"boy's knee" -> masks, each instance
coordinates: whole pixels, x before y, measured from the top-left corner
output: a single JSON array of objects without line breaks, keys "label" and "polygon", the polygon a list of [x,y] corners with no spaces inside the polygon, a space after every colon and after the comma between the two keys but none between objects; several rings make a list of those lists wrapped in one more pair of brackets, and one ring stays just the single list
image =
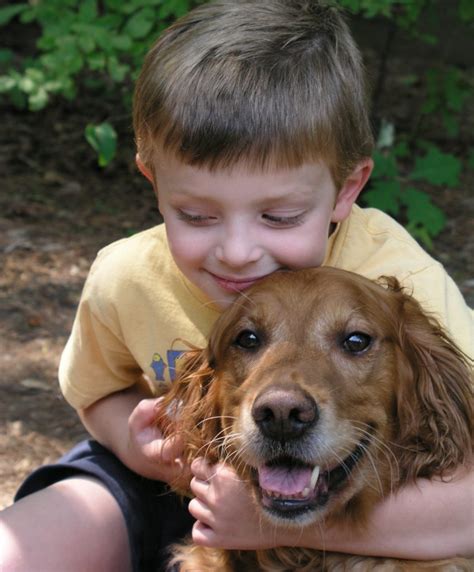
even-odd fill
[{"label": "boy's knee", "polygon": [[0,515],[0,569],[4,572],[40,569],[51,571],[76,570],[131,570],[130,551],[127,530],[124,518],[119,506],[112,495],[99,481],[86,477],[78,477],[62,481],[24,498],[5,510]]}]

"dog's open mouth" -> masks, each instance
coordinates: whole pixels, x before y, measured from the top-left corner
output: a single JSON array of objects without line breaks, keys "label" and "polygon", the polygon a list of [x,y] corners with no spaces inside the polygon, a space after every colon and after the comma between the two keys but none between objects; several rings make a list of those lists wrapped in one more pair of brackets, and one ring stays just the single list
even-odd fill
[{"label": "dog's open mouth", "polygon": [[293,518],[304,512],[324,506],[331,495],[342,488],[355,467],[364,455],[369,439],[364,439],[359,444],[341,463],[328,470],[323,470],[318,466],[307,465],[296,459],[289,457],[281,457],[266,463],[258,468],[257,473],[262,506],[284,518]]}]

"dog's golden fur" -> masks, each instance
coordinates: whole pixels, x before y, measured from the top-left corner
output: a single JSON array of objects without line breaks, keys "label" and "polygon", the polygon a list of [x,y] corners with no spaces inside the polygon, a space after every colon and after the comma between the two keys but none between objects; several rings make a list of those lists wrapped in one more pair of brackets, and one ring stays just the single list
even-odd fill
[{"label": "dog's golden fur", "polygon": [[[473,446],[472,366],[434,319],[427,316],[416,301],[388,277],[379,285],[352,273],[326,268],[293,272],[280,272],[253,286],[224,313],[214,327],[207,349],[192,351],[183,361],[183,371],[164,399],[167,411],[176,421],[168,425],[170,434],[178,431],[184,435],[186,461],[201,456],[230,463],[251,489],[261,515],[276,526],[304,526],[320,521],[363,526],[369,511],[380,498],[420,477],[448,477],[458,466],[471,466]],[[463,560],[423,563],[333,554],[293,547],[253,552],[228,551],[195,546],[190,541],[174,547],[174,561],[181,571],[331,571],[360,570],[473,570],[473,564]],[[321,467],[321,476],[311,490],[283,493],[282,470],[301,480],[315,464]]]}]

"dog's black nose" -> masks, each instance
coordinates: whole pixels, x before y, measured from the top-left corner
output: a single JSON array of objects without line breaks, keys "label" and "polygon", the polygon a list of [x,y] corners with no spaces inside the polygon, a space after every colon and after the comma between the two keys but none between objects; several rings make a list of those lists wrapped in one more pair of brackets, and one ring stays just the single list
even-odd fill
[{"label": "dog's black nose", "polygon": [[297,438],[303,435],[310,427],[316,423],[319,415],[317,404],[311,396],[299,388],[266,388],[256,399],[252,407],[252,416],[255,422],[266,437],[280,441],[284,441]]}]

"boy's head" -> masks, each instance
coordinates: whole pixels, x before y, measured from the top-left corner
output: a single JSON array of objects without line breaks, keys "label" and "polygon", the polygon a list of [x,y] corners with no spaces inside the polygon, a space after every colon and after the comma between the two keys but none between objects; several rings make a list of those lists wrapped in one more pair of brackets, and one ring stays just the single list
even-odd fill
[{"label": "boy's head", "polygon": [[134,106],[134,124],[139,156],[146,169],[153,173],[157,149],[168,151],[185,164],[214,170],[244,164],[261,171],[271,168],[294,168],[308,162],[321,161],[328,166],[337,190],[360,162],[371,154],[373,144],[367,109],[363,68],[359,52],[339,11],[316,0],[268,0],[261,2],[230,0],[219,0],[197,8],[166,30],[148,54],[136,87]]}]

